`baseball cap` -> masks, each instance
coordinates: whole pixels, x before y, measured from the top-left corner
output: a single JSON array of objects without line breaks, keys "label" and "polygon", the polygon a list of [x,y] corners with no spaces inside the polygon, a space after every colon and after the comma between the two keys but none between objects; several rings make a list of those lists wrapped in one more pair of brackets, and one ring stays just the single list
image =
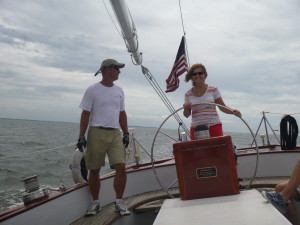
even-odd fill
[{"label": "baseball cap", "polygon": [[120,68],[122,68],[126,65],[124,63],[120,63],[113,59],[108,59],[104,60],[101,64],[100,68],[95,74],[95,76],[100,73],[102,72],[103,68],[111,66],[116,66]]}]

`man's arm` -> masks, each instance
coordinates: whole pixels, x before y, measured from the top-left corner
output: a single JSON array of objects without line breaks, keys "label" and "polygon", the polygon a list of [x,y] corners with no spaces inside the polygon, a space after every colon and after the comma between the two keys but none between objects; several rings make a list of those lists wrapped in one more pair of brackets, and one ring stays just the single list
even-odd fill
[{"label": "man's arm", "polygon": [[128,128],[127,119],[127,115],[125,111],[120,111],[119,123],[121,128],[123,132],[124,133],[128,133]]},{"label": "man's arm", "polygon": [[80,131],[79,136],[84,136],[85,134],[89,123],[90,113],[89,111],[83,110],[81,114],[80,123]]}]

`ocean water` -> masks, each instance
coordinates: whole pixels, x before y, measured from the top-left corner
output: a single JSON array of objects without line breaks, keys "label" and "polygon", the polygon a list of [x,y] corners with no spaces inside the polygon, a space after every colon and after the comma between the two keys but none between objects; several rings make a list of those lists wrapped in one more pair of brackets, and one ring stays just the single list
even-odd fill
[{"label": "ocean water", "polygon": [[[72,156],[78,136],[79,128],[79,124],[75,123],[51,122],[20,120],[0,119],[0,125],[1,129],[0,136],[0,209],[1,211],[18,204],[22,203],[22,194],[16,195],[16,193],[24,192],[24,188],[22,180],[33,175],[38,175],[40,184],[42,188],[49,187],[56,188],[62,183],[68,187],[74,184],[69,166],[72,160]],[[135,138],[140,142],[144,148],[140,148],[141,154],[141,162],[149,162],[150,158],[144,149],[150,154],[152,144],[157,128],[138,127],[134,127]],[[175,141],[163,134],[159,134],[155,142],[154,153],[155,160],[166,158],[172,156],[172,145]],[[248,133],[225,133],[231,136],[234,144],[238,147],[248,147],[252,142],[252,136]],[[176,139],[178,139],[177,129],[163,129],[163,132]],[[102,168],[100,174],[104,174],[111,171],[108,166]],[[273,135],[269,135],[272,143],[277,143]],[[261,143],[260,138],[257,138],[257,142]]]}]

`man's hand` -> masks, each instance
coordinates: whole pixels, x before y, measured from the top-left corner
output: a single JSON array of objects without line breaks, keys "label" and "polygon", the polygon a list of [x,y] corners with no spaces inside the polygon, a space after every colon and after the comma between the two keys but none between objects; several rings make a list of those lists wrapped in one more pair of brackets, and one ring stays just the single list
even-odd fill
[{"label": "man's hand", "polygon": [[85,136],[79,136],[78,142],[77,143],[77,147],[79,150],[79,151],[83,152],[84,148],[86,148],[87,142],[85,138]]},{"label": "man's hand", "polygon": [[125,147],[125,149],[128,147],[129,143],[129,133],[128,132],[124,132],[123,135],[123,143]]}]

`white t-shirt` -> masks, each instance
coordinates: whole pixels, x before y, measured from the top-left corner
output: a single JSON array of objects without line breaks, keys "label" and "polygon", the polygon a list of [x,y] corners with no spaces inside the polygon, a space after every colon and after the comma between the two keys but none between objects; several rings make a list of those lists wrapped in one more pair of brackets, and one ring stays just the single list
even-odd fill
[{"label": "white t-shirt", "polygon": [[191,103],[192,105],[191,109],[192,113],[192,119],[191,126],[194,127],[201,125],[211,126],[213,125],[220,124],[221,122],[219,118],[218,113],[216,110],[216,106],[215,105],[211,105],[199,104],[202,103],[215,103],[215,100],[221,97],[221,95],[217,87],[209,85],[205,93],[205,94],[200,97],[194,96],[194,95],[191,90],[187,91],[185,94],[185,103]]},{"label": "white t-shirt", "polygon": [[119,128],[119,119],[120,111],[125,111],[124,93],[121,87],[114,85],[111,87],[106,87],[100,83],[96,83],[87,89],[79,106],[82,109],[90,112],[89,126],[99,126],[115,128]]}]

